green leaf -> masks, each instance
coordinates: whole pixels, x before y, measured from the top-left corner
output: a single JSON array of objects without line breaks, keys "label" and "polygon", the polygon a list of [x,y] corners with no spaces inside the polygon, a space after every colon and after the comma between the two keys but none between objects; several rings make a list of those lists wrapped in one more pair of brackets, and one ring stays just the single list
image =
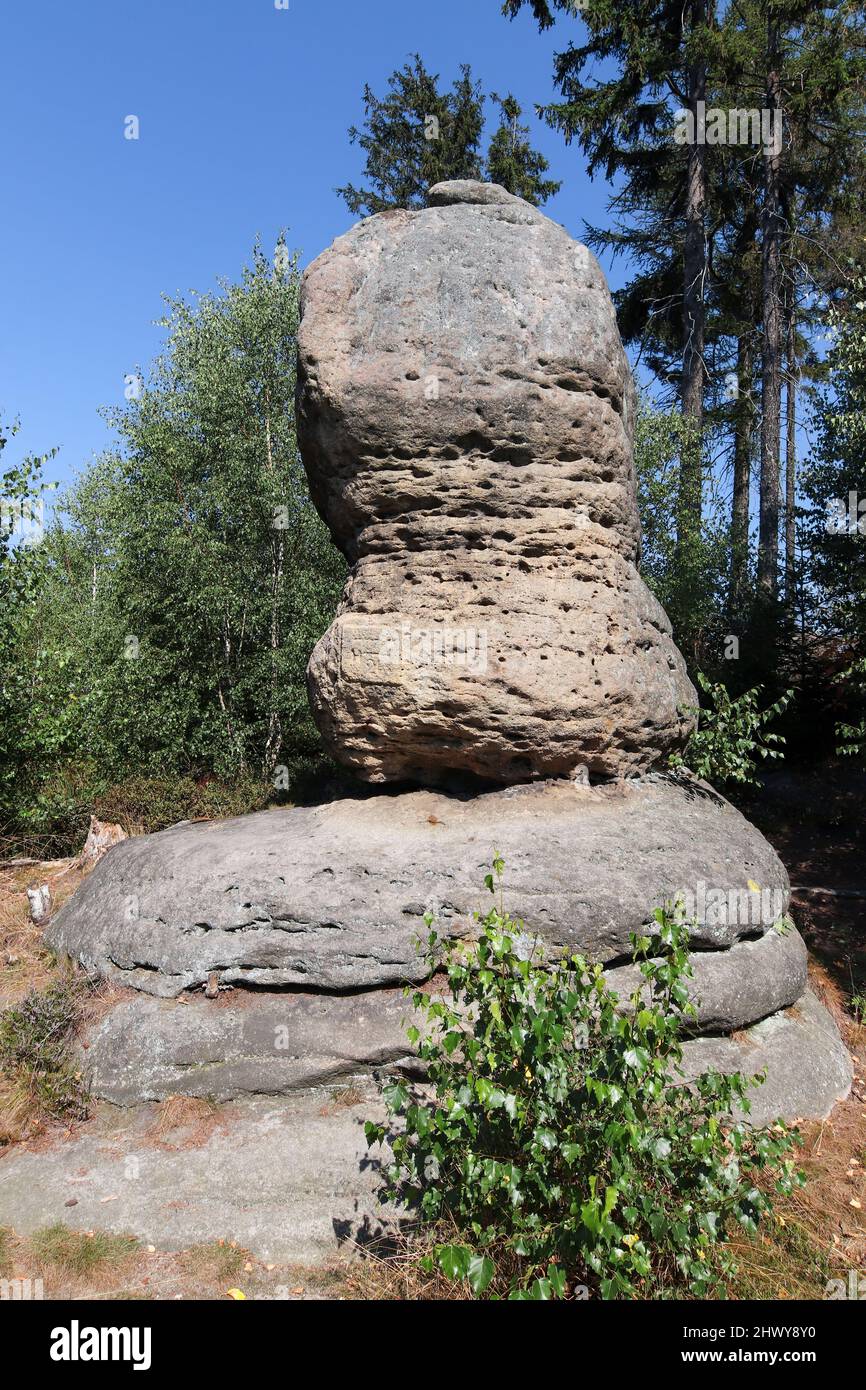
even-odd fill
[{"label": "green leaf", "polygon": [[447,1278],[453,1280],[462,1279],[468,1276],[474,1252],[469,1247],[454,1245],[446,1245],[438,1249],[437,1254],[440,1267]]},{"label": "green leaf", "polygon": [[469,1262],[468,1273],[469,1282],[474,1294],[479,1295],[486,1290],[494,1276],[495,1268],[493,1261],[487,1256],[473,1255]]}]

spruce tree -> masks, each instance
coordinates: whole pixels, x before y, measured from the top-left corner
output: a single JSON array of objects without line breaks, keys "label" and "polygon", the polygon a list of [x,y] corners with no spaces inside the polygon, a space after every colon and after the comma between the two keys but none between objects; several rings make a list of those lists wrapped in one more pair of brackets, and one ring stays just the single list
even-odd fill
[{"label": "spruce tree", "polygon": [[364,90],[364,128],[351,127],[348,136],[366,152],[364,176],[368,186],[359,188],[350,183],[337,189],[354,214],[368,215],[396,208],[423,208],[429,187],[443,180],[488,178],[538,207],[558,190],[560,184],[545,177],[549,163],[528,141],[528,127],[520,123],[521,107],[512,95],[492,98],[500,109],[500,122],[490,141],[486,157],[482,153],[485,95],[466,64],[448,92],[440,91],[438,74],[429,74],[419,54],[389,77],[387,95],[380,100],[367,85]]},{"label": "spruce tree", "polygon": [[[787,373],[792,426],[787,434],[789,500],[792,487],[796,404],[795,369],[803,358],[804,299],[816,281],[831,279],[831,231],[839,228],[852,240],[852,209],[864,179],[864,17],[859,0],[678,0],[506,0],[502,10],[512,17],[528,5],[542,30],[566,16],[575,22],[574,38],[555,58],[554,79],[561,99],[538,108],[543,116],[588,155],[588,170],[620,181],[609,207],[618,220],[613,230],[589,229],[592,242],[633,256],[636,272],[617,302],[625,338],[644,341],[648,363],[670,381],[677,352],[681,361],[680,398],[684,414],[701,424],[715,365],[738,374],[737,406],[727,411],[734,433],[735,480],[732,521],[737,553],[731,598],[742,592],[748,527],[749,468],[753,429],[760,426],[760,456],[758,576],[765,607],[774,608],[778,592],[782,393]],[[699,101],[745,115],[752,109],[778,114],[772,138],[755,147],[737,142],[695,144]],[[682,450],[677,534],[685,574],[690,543],[700,529],[701,456],[687,447]],[[688,137],[680,149],[671,150],[671,125],[677,108],[684,112]],[[749,383],[753,373],[760,382],[761,412],[753,410]],[[761,280],[755,296],[756,256]]]}]

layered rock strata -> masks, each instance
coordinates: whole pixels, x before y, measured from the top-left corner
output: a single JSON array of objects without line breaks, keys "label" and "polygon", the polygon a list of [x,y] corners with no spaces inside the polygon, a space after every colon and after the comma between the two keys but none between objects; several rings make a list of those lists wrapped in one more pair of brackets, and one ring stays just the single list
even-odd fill
[{"label": "layered rock strata", "polygon": [[55,950],[78,960],[91,973],[136,990],[90,1033],[81,1060],[96,1095],[123,1105],[180,1093],[226,1099],[249,1092],[278,1094],[344,1085],[348,1079],[417,1068],[405,1034],[412,1010],[398,985],[426,979],[418,945],[428,911],[450,935],[469,938],[477,928],[473,912],[484,907],[483,879],[495,850],[505,857],[506,906],[525,923],[527,941],[554,956],[566,947],[605,963],[607,980],[625,1002],[641,980],[628,958],[630,933],[652,925],[654,909],[678,897],[694,919],[691,994],[697,1015],[685,1021],[687,1069],[708,1065],[755,1072],[772,1063],[772,1087],[760,1091],[755,1117],[771,1104],[787,1115],[824,1114],[850,1084],[850,1066],[831,1019],[807,989],[805,946],[786,918],[789,881],[773,849],[735,809],[700,783],[654,777],[625,784],[585,787],[563,782],[517,787],[473,797],[421,791],[265,812],[222,823],[186,824],[115,847],[53,921],[46,939]]},{"label": "layered rock strata", "polygon": [[788,876],[771,846],[733,807],[701,783],[652,778],[589,788],[566,782],[526,785],[474,796],[418,791],[257,813],[226,822],[183,824],[151,836],[131,839],[113,849],[53,921],[46,940],[97,974],[148,993],[169,996],[207,984],[213,974],[225,985],[341,991],[376,988],[425,978],[418,945],[427,911],[456,936],[472,932],[474,911],[483,905],[483,881],[497,850],[506,862],[507,907],[554,954],[567,947],[605,964],[629,957],[631,934],[652,923],[653,910],[680,897],[691,921],[693,946],[713,949],[768,932],[788,911]]},{"label": "layered rock strata", "polygon": [[541,212],[496,186],[457,181],[434,187],[427,210],[386,212],[355,225],[304,272],[299,340],[299,440],[314,500],[352,566],[337,617],[312,654],[307,680],[314,715],[331,753],[365,780],[431,780],[462,771],[505,784],[586,770],[595,779],[642,771],[685,739],[696,699],[665,614],[636,571],[640,540],[632,449],[636,394],[604,277],[593,255]]}]

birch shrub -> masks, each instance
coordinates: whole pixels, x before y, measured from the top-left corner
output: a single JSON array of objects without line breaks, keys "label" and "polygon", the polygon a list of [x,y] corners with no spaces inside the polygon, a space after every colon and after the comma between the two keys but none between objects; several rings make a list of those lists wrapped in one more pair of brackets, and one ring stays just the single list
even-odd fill
[{"label": "birch shrub", "polygon": [[[429,920],[428,963],[445,969],[451,996],[412,995],[425,1023],[408,1034],[428,1068],[428,1087],[413,1089],[402,1080],[384,1088],[390,1122],[366,1124],[368,1143],[390,1142],[393,1159],[386,1169],[385,1194],[414,1208],[421,1225],[432,1223],[434,1253],[421,1256],[451,1279],[466,1280],[473,1294],[514,1298],[718,1296],[735,1269],[723,1243],[733,1225],[752,1233],[773,1210],[768,1188],[787,1193],[801,1180],[789,1155],[797,1135],[780,1124],[758,1130],[730,1116],[748,1112],[751,1083],[739,1074],[704,1073],[692,1086],[682,1085],[680,1033],[688,1005],[688,930],[675,913],[657,911],[652,934],[632,937],[633,956],[645,981],[624,1010],[600,970],[575,953],[543,968],[536,948],[526,949],[526,929],[504,912],[501,900],[479,922],[478,940],[470,944],[441,938]],[[762,1169],[771,1181],[757,1184]]]}]

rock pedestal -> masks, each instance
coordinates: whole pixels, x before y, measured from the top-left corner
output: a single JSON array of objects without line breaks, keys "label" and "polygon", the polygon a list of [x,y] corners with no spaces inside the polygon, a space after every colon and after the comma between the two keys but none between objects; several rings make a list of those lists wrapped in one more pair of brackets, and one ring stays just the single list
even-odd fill
[{"label": "rock pedestal", "polygon": [[214,972],[223,986],[344,992],[419,982],[426,972],[417,948],[427,911],[453,936],[471,935],[474,910],[484,907],[484,880],[497,849],[504,859],[507,909],[554,954],[567,947],[601,963],[619,963],[630,955],[630,933],[641,931],[665,902],[680,897],[688,907],[694,947],[729,960],[748,948],[760,957],[759,940],[785,916],[788,902],[788,876],[770,845],[734,808],[702,785],[651,776],[643,781],[586,787],[563,781],[470,796],[421,791],[266,811],[223,822],[185,824],[119,845],[84,883],[47,933],[52,947],[81,961],[92,973],[149,994],[172,997],[206,985]]},{"label": "rock pedestal", "polygon": [[352,566],[339,612],[309,661],[309,696],[326,745],[364,781],[401,783],[328,804],[267,811],[228,822],[180,826],[114,846],[48,928],[47,942],[129,993],[90,1035],[82,1055],[96,1094],[122,1105],[182,1092],[218,1098],[308,1091],[417,1065],[406,1039],[408,1005],[399,986],[425,979],[418,945],[427,911],[452,935],[470,936],[494,852],[504,857],[506,908],[551,955],[569,947],[600,963],[624,1000],[636,984],[628,942],[666,901],[681,898],[694,925],[691,992],[697,1011],[684,1046],[689,1075],[708,1067],[769,1073],[752,1115],[824,1116],[850,1085],[850,1064],[831,1018],[807,988],[805,946],[788,918],[788,875],[762,835],[705,783],[665,774],[666,755],[685,741],[695,697],[665,615],[638,575],[639,531],[632,452],[634,390],[603,276],[591,254],[535,209],[490,184],[456,183],[433,188],[427,210],[384,213],[358,224],[311,265],[304,278],[299,346],[299,436],[313,497]]},{"label": "rock pedestal", "polygon": [[655,908],[680,898],[693,921],[691,996],[698,1015],[688,1023],[687,1067],[757,1072],[769,1065],[773,1084],[759,1091],[752,1114],[824,1115],[850,1085],[850,1066],[831,1019],[807,989],[806,946],[787,918],[788,878],[773,849],[740,814],[702,782],[649,774],[646,778],[591,787],[561,780],[471,796],[428,791],[375,795],[312,807],[270,810],[224,822],[185,824],[115,846],[52,922],[47,943],[130,993],[91,1034],[82,1057],[96,1095],[122,1105],[186,1094],[225,1100],[248,1093],[287,1094],[416,1066],[406,1036],[411,1011],[400,985],[424,982],[426,970],[418,948],[427,911],[449,935],[471,938],[494,852],[504,856],[507,908],[544,952],[577,950],[605,964],[608,982],[625,1001],[640,981],[628,959],[630,934],[650,924]]}]

